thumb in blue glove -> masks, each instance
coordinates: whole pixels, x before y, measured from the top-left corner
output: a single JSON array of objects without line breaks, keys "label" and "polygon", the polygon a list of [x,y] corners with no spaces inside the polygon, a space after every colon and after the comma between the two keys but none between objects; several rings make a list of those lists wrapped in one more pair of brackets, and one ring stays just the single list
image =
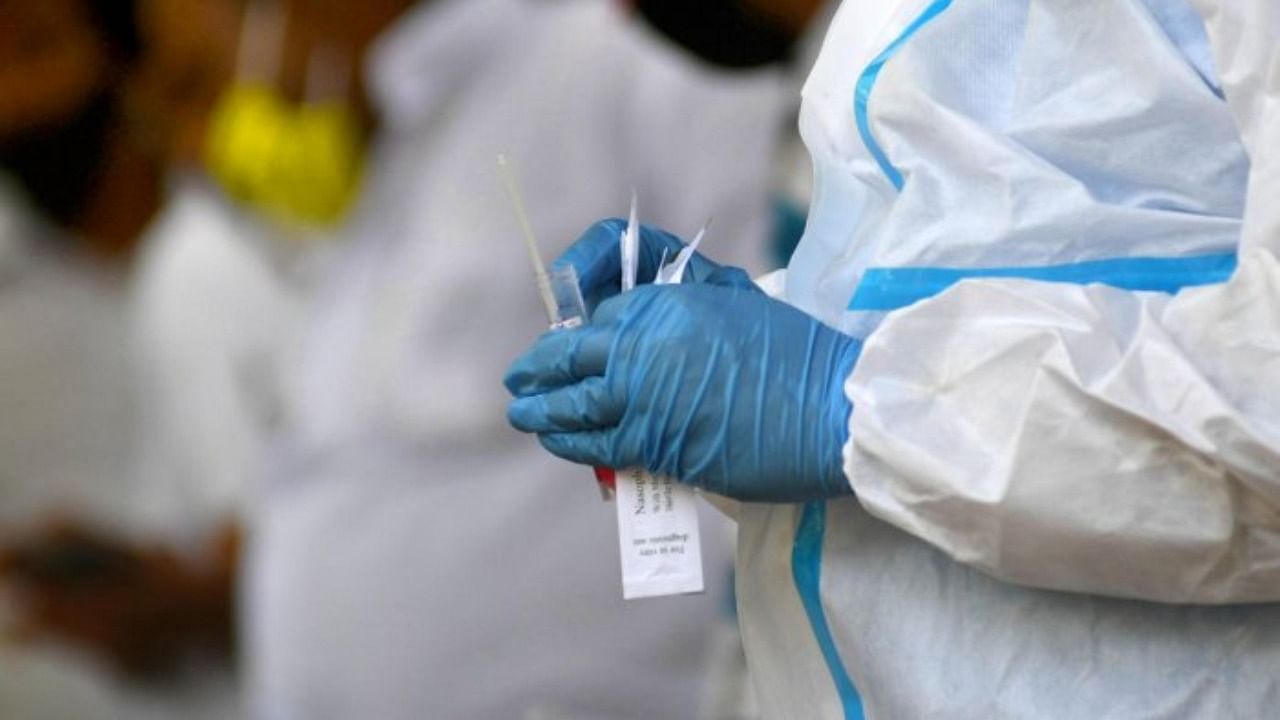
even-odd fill
[{"label": "thumb in blue glove", "polygon": [[590,324],[577,330],[548,333],[510,367],[504,383],[514,396],[507,418],[519,430],[536,433],[547,450],[573,462],[618,468],[641,467],[697,487],[742,500],[797,502],[852,493],[842,470],[842,453],[851,408],[842,387],[855,362],[862,344],[794,308],[734,281],[720,285],[724,273],[710,275],[710,283],[673,286],[645,286],[603,302]]}]

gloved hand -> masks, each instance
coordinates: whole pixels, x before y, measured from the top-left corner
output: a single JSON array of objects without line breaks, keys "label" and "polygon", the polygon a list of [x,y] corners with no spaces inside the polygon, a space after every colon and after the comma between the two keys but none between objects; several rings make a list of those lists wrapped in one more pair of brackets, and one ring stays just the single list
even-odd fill
[{"label": "gloved hand", "polygon": [[[617,218],[599,221],[593,225],[553,263],[553,267],[574,265],[588,310],[593,313],[600,303],[620,293],[621,269],[619,237],[626,227],[626,221]],[[685,245],[679,238],[662,230],[641,224],[637,256],[637,285],[652,283],[665,253],[667,263],[673,262]],[[683,283],[702,283],[710,281],[728,284],[751,285],[749,277],[743,270],[729,266],[722,266],[695,252],[686,268]]]},{"label": "gloved hand", "polygon": [[550,452],[574,462],[618,468],[640,467],[710,491],[743,500],[801,501],[852,493],[841,467],[850,407],[842,388],[862,345],[798,310],[739,283],[733,274],[704,284],[642,287],[603,302],[589,324],[574,330],[545,333],[509,370],[504,382],[514,397],[507,416],[516,429],[535,433]]}]

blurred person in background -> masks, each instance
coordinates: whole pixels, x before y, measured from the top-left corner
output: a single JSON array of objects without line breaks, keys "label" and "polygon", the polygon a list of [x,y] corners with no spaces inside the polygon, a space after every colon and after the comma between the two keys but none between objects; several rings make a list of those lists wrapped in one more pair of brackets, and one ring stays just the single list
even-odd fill
[{"label": "blurred person in background", "polygon": [[[522,442],[504,424],[502,391],[492,385],[507,357],[546,327],[515,221],[497,180],[495,156],[507,152],[521,176],[533,225],[549,253],[561,250],[585,213],[623,213],[635,187],[643,219],[693,230],[713,215],[717,220],[707,241],[750,267],[762,268],[768,230],[768,170],[794,91],[782,67],[801,22],[784,29],[743,3],[706,3],[716,12],[688,17],[675,4],[641,3],[636,14],[605,0],[441,0],[421,3],[386,29],[366,62],[366,80],[380,126],[366,163],[364,189],[330,275],[322,285],[287,377],[283,431],[259,486],[246,585],[251,709],[260,718],[690,718],[698,716],[712,638],[723,619],[728,561],[724,519],[703,517],[709,594],[625,603],[621,599],[613,508],[601,504],[589,478]],[[726,32],[743,40],[730,55],[719,44]],[[548,492],[547,483],[564,485],[570,492]]]},{"label": "blurred person in background", "polygon": [[368,0],[356,4],[330,0],[251,0],[231,6],[239,13],[238,38],[232,37],[236,69],[206,106],[186,157],[170,178],[172,207],[137,265],[134,308],[144,370],[151,382],[146,423],[151,432],[142,457],[145,473],[181,475],[190,480],[179,487],[201,488],[238,512],[246,473],[259,460],[262,442],[279,416],[279,365],[312,273],[330,253],[332,237],[360,188],[364,140],[371,124],[357,67],[372,36],[406,5],[406,0]]},{"label": "blurred person in background", "polygon": [[[0,485],[4,546],[0,556],[0,585],[10,598],[9,640],[57,640],[89,651],[89,658],[40,644],[4,649],[0,713],[18,717],[165,716],[165,702],[151,693],[123,692],[99,671],[101,661],[133,677],[154,677],[186,661],[189,655],[224,656],[229,650],[228,557],[235,541],[212,522],[199,537],[164,537],[147,507],[157,488],[146,486],[136,471],[140,386],[133,354],[129,280],[130,262],[164,204],[164,168],[187,135],[186,108],[210,90],[218,73],[216,54],[203,55],[217,37],[217,19],[195,4],[186,20],[205,20],[203,33],[171,38],[178,24],[164,22],[165,5],[62,0],[45,3],[0,2],[0,98],[0,165],[8,178],[0,319],[4,341],[0,346]],[[180,85],[166,86],[176,56],[188,63]],[[166,52],[185,46],[190,55],[170,56]]]},{"label": "blurred person in background", "polygon": [[[239,8],[234,0],[59,1],[44,3],[0,2],[0,164],[7,179],[0,242],[0,393],[3,397],[0,425],[0,588],[8,595],[6,639],[24,642],[0,652],[0,714],[9,717],[228,717],[238,714],[229,676],[222,669],[233,652],[233,586],[237,565],[243,476],[267,417],[261,379],[288,318],[289,294],[263,259],[266,231],[256,218],[229,205],[200,175],[209,121],[232,79]],[[107,668],[148,685],[119,685],[101,671]]]}]

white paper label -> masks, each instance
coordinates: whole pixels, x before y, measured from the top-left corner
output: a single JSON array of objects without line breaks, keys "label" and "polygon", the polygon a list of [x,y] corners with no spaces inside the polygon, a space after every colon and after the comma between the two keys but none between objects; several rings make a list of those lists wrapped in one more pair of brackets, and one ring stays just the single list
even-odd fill
[{"label": "white paper label", "polygon": [[704,588],[696,495],[691,489],[665,477],[657,477],[637,468],[616,472],[616,506],[618,522],[624,599],[702,592]]}]

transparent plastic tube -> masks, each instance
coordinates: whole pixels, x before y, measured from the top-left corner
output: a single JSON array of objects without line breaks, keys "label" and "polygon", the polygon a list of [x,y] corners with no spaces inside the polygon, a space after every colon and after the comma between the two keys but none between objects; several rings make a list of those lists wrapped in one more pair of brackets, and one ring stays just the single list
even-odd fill
[{"label": "transparent plastic tube", "polygon": [[549,319],[551,329],[556,330],[577,328],[585,323],[587,314],[576,270],[571,264],[560,267],[554,267],[547,273],[547,291],[553,300],[547,306],[554,309]]}]

